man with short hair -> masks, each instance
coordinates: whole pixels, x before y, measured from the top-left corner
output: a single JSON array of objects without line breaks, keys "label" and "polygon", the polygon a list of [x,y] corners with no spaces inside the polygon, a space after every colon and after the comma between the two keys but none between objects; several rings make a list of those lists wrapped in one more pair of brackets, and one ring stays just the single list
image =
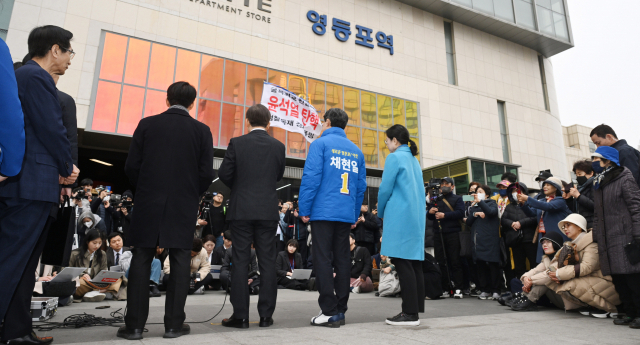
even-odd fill
[{"label": "man with short hair", "polygon": [[223,231],[223,245],[219,246],[217,244],[214,250],[215,256],[211,263],[215,265],[222,265],[227,249],[231,248],[233,243],[230,230]]},{"label": "man with short hair", "polygon": [[435,233],[434,245],[435,257],[440,266],[442,273],[442,287],[448,290],[444,292],[443,297],[448,297],[451,283],[453,281],[454,298],[462,298],[463,272],[460,254],[461,246],[459,233],[462,229],[461,224],[465,214],[465,210],[464,203],[461,197],[453,193],[454,185],[454,180],[450,177],[446,177],[441,180],[441,190],[442,195],[437,198],[434,204],[427,204],[428,211],[427,216],[428,219],[434,221],[434,235]]},{"label": "man with short hair", "polygon": [[208,126],[192,118],[189,113],[195,103],[196,89],[187,82],[177,82],[168,87],[166,105],[170,108],[159,115],[142,118],[134,132],[124,171],[137,192],[135,212],[130,212],[125,207],[122,211],[125,216],[131,215],[130,230],[125,232],[127,243],[134,248],[129,275],[126,326],[121,326],[116,335],[129,340],[141,340],[149,311],[149,283],[152,263],[158,247],[170,249],[171,276],[168,281],[165,308],[165,338],[176,338],[190,333],[190,328],[185,322],[184,308],[189,287],[189,267],[190,255],[193,244],[193,217],[197,214],[200,197],[209,187],[214,176],[213,163],[213,144],[211,131]]},{"label": "man with short hair", "polygon": [[216,239],[216,246],[222,245],[223,241],[223,234],[225,225],[227,208],[223,205],[224,197],[223,192],[215,192],[213,198],[213,203],[210,208],[208,217],[206,219],[202,219],[207,223],[203,228],[201,237],[203,238],[207,235],[213,235]]},{"label": "man with short hair", "polygon": [[597,147],[604,146],[609,146],[615,148],[619,153],[619,158],[620,166],[627,167],[631,172],[635,180],[640,187],[640,151],[627,144],[627,141],[623,139],[618,139],[614,130],[609,126],[605,124],[601,124],[593,129],[590,134],[591,140]]},{"label": "man with short hair", "polygon": [[52,74],[65,74],[75,53],[71,46],[72,33],[58,26],[48,25],[34,28],[29,35],[28,42],[29,55],[33,58],[15,72],[22,110],[24,115],[25,150],[21,173],[0,182],[0,277],[4,277],[0,289],[0,320],[5,319],[0,340],[14,344],[46,344],[52,342],[52,338],[37,338],[33,332],[29,305],[35,283],[34,274],[44,247],[53,215],[57,214],[61,191],[60,184],[74,184],[79,172],[73,163],[70,145],[62,119],[62,115]]},{"label": "man with short hair", "polygon": [[90,178],[86,178],[81,180],[80,185],[84,190],[87,196],[90,197],[91,195],[92,188],[93,184],[93,182]]},{"label": "man with short hair", "polygon": [[108,237],[108,245],[109,247],[106,252],[107,258],[108,267],[120,265],[119,264],[120,259],[125,252],[130,251],[130,247],[124,247],[123,244],[124,243],[122,237],[118,232],[113,232]]},{"label": "man with short hair", "polygon": [[260,279],[258,308],[260,319],[259,327],[270,327],[273,323],[272,316],[276,306],[277,290],[277,281],[275,265],[276,251],[276,235],[279,217],[276,211],[278,200],[275,184],[283,178],[285,167],[285,145],[268,134],[271,112],[263,105],[257,104],[247,110],[245,123],[248,133],[242,136],[231,139],[218,173],[220,180],[231,189],[230,204],[227,216],[233,236],[232,262],[234,266],[231,278],[232,291],[230,300],[234,308],[233,316],[222,321],[224,327],[249,328],[249,288],[247,284],[251,254],[251,244],[253,240],[259,263]]},{"label": "man with short hair", "polygon": [[354,234],[357,246],[366,248],[371,255],[375,255],[375,244],[380,241],[378,232],[379,228],[378,224],[376,220],[376,216],[369,212],[368,204],[366,202],[361,205],[360,214],[356,222],[356,227],[352,230],[352,234]]},{"label": "man with short hair", "polygon": [[344,130],[348,122],[348,117],[344,109],[332,108],[325,113],[322,136],[311,143],[305,165],[299,193],[299,214],[304,222],[312,221],[312,258],[316,276],[316,286],[319,293],[319,304],[321,312],[310,320],[312,326],[338,327],[345,322],[345,315],[349,298],[351,265],[349,243],[349,236],[359,217],[366,187],[366,169],[363,152],[348,139]]}]

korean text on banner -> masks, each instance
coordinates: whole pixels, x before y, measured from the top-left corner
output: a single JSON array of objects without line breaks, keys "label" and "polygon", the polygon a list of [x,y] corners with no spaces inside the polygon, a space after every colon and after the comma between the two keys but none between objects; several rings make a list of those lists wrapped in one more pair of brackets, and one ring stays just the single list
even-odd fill
[{"label": "korean text on banner", "polygon": [[271,114],[270,127],[278,127],[290,132],[300,133],[305,137],[307,141],[312,142],[319,137],[322,131],[322,125],[316,110],[309,102],[293,93],[279,86],[266,82],[265,81],[262,95],[261,104],[268,108]]}]

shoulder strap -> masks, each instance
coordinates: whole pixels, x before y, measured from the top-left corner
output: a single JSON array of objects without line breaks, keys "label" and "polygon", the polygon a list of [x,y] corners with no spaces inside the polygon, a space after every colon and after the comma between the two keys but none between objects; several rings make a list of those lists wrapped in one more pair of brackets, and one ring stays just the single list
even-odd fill
[{"label": "shoulder strap", "polygon": [[[448,201],[443,197],[442,199],[443,201],[448,207],[453,213],[454,211],[454,210]],[[465,225],[463,221],[462,220],[458,220],[461,226],[462,230],[466,229],[465,228]]]}]

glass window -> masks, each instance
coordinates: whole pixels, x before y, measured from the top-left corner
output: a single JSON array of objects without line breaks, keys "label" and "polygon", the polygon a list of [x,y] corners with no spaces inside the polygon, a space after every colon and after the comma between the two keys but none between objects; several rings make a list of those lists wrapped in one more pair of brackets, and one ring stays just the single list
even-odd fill
[{"label": "glass window", "polygon": [[176,54],[176,48],[171,47],[159,44],[153,44],[152,47],[148,82],[147,87],[160,90],[167,90],[168,88],[173,82]]},{"label": "glass window", "polygon": [[321,120],[321,122],[324,115],[325,109],[325,83],[320,81],[312,80],[314,79],[309,79],[308,83],[309,85],[309,92],[310,102],[316,110]]},{"label": "glass window", "polygon": [[348,116],[348,125],[360,126],[360,91],[355,89],[345,88],[344,91],[344,109]]},{"label": "glass window", "polygon": [[410,136],[414,137],[418,136],[419,131],[418,120],[418,114],[417,103],[406,101],[406,126],[409,132]]},{"label": "glass window", "polygon": [[287,155],[292,157],[301,158],[305,158],[306,156],[307,143],[305,138],[302,134],[290,132],[287,135],[287,139],[288,143],[287,148]]},{"label": "glass window", "polygon": [[121,85],[119,84],[103,81],[99,81],[98,86],[97,94],[94,106],[94,111],[92,125],[92,130],[107,132],[113,132],[115,131],[121,87]]},{"label": "glass window", "polygon": [[457,196],[458,195],[467,195],[469,188],[469,178],[467,173],[463,175],[453,177],[455,187]]},{"label": "glass window", "polygon": [[485,163],[486,166],[487,184],[491,189],[497,193],[496,185],[501,181],[501,177],[505,172],[505,166],[488,163]]},{"label": "glass window", "polygon": [[281,128],[275,127],[271,127],[268,131],[269,134],[274,138],[286,145],[286,136],[287,134],[285,130]]},{"label": "glass window", "polygon": [[246,73],[246,64],[228,60],[226,60],[225,65],[224,80],[223,101],[238,104],[244,104],[245,83]]},{"label": "glass window", "polygon": [[567,25],[565,16],[554,12],[553,15],[555,32],[557,37],[560,38],[564,39],[568,41],[569,37],[567,29]]},{"label": "glass window", "polygon": [[378,128],[382,130],[388,129],[392,124],[392,110],[391,97],[380,95],[378,95]]},{"label": "glass window", "polygon": [[554,25],[552,17],[552,12],[540,6],[538,6],[537,10],[539,26],[541,32],[554,36],[555,36],[555,32],[553,27]]},{"label": "glass window", "polygon": [[494,12],[493,11],[493,5],[492,0],[473,0],[473,8],[480,11],[488,14],[493,16]]},{"label": "glass window", "polygon": [[510,22],[514,22],[514,16],[513,9],[512,0],[494,0],[494,6],[495,16],[502,19],[506,20]]},{"label": "glass window", "polygon": [[551,9],[551,0],[536,0],[536,4],[539,6],[546,7],[544,8]]},{"label": "glass window", "polygon": [[179,49],[178,52],[176,69],[175,74],[175,82],[182,81],[188,82],[191,85],[198,90],[200,66],[201,54],[181,49]]},{"label": "glass window", "polygon": [[377,114],[376,95],[372,93],[366,92],[361,92],[362,103],[361,104],[362,118],[363,126],[370,128],[377,128]]},{"label": "glass window", "polygon": [[509,163],[510,159],[508,137],[507,121],[504,107],[505,107],[504,102],[498,102],[498,109],[500,129],[501,141],[502,142],[503,160],[504,162]]},{"label": "glass window", "polygon": [[326,88],[326,102],[327,110],[332,108],[336,108],[343,109],[343,104],[342,100],[343,98],[343,87],[341,86],[327,83]]},{"label": "glass window", "polygon": [[379,140],[379,146],[381,167],[385,167],[384,166],[386,160],[386,158],[390,153],[390,152],[385,143],[386,136],[385,132],[381,131],[378,132]]},{"label": "glass window", "polygon": [[514,174],[517,176],[518,176],[518,169],[514,167],[506,167],[506,171]]},{"label": "glass window", "polygon": [[151,43],[146,41],[131,38],[129,41],[126,64],[127,64],[124,79],[124,83],[142,86],[146,86],[147,75],[149,64],[149,56]]},{"label": "glass window", "polygon": [[14,0],[5,0],[0,3],[0,38],[6,41],[7,34],[12,13],[13,6],[14,4]]},{"label": "glass window", "polygon": [[247,75],[247,86],[246,105],[251,106],[260,103],[262,95],[264,82],[267,78],[267,70],[268,69],[249,65]]},{"label": "glass window", "polygon": [[222,78],[224,62],[223,59],[206,55],[202,55],[202,61],[199,94],[202,97],[217,100],[221,100],[222,84]]},{"label": "glass window", "polygon": [[551,0],[551,7],[552,11],[562,14],[565,14],[563,0]]},{"label": "glass window", "polygon": [[362,136],[362,153],[363,151],[366,167],[373,168],[378,167],[378,139],[375,130],[365,129],[364,128]]},{"label": "glass window", "polygon": [[223,104],[219,146],[223,147],[227,147],[230,139],[242,135],[243,130],[244,114],[244,107],[230,104]]},{"label": "glass window", "polygon": [[513,0],[515,9],[516,17],[516,24],[531,29],[535,30],[536,28],[535,24],[533,6],[530,0]]},{"label": "glass window", "polygon": [[299,97],[304,99],[308,99],[307,90],[307,79],[303,77],[289,74],[288,90],[294,93]]},{"label": "glass window", "polygon": [[360,144],[360,128],[351,126],[347,126],[345,130],[347,138],[355,144],[356,146],[361,147]]},{"label": "glass window", "polygon": [[405,103],[403,100],[394,98],[393,101],[393,125],[398,124],[402,125],[406,127],[405,114]]},{"label": "glass window", "polygon": [[546,79],[546,75],[544,65],[544,58],[540,55],[538,55],[539,69],[540,70],[542,87],[543,95],[544,100],[545,110],[550,111]]},{"label": "glass window", "polygon": [[474,182],[479,182],[477,183],[485,184],[484,163],[475,161],[471,161],[472,178]]},{"label": "glass window", "polygon": [[447,62],[448,82],[452,85],[456,85],[456,73],[455,66],[454,45],[453,36],[452,23],[448,22],[444,22],[445,40],[445,45],[447,57],[446,56]]},{"label": "glass window", "polygon": [[107,33],[105,38],[99,78],[118,82],[122,82],[126,51],[127,51],[127,45],[128,37]]},{"label": "glass window", "polygon": [[416,156],[421,166],[421,164],[419,159],[420,153],[420,143],[419,139],[415,137],[411,137],[410,139],[415,143],[418,149],[418,156]]},{"label": "glass window", "polygon": [[145,105],[144,116],[145,118],[151,116],[157,115],[167,110],[166,101],[167,98],[166,91],[159,91],[151,90],[147,89],[146,100]]},{"label": "glass window", "polygon": [[588,141],[588,144],[590,153],[595,153],[596,149],[596,145],[591,141]]},{"label": "glass window", "polygon": [[221,103],[207,100],[200,100],[198,107],[198,113],[197,120],[209,126],[212,134],[213,140],[213,145],[218,146],[218,141],[220,126],[220,119]]},{"label": "glass window", "polygon": [[268,78],[269,82],[270,83],[286,88],[287,86],[287,74],[283,72],[274,70],[269,70],[268,74]]},{"label": "glass window", "polygon": [[144,88],[125,85],[123,88],[122,98],[120,108],[120,113],[118,119],[117,133],[123,134],[132,135],[142,117],[144,102],[145,92]]}]

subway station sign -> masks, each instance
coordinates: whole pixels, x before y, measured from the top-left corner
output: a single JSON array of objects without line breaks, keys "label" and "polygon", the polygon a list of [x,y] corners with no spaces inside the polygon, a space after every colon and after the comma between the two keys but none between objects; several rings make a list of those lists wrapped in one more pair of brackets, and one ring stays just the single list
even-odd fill
[{"label": "subway station sign", "polygon": [[[205,6],[241,16],[243,16],[243,10],[244,12],[244,17],[251,19],[268,23],[271,24],[271,18],[263,13],[251,12],[253,10],[239,8],[233,5],[233,0],[224,1],[224,0],[217,1],[205,0],[188,0],[196,5]],[[267,13],[271,13],[271,0],[241,0],[246,8],[251,8],[253,2],[258,10]]]}]

